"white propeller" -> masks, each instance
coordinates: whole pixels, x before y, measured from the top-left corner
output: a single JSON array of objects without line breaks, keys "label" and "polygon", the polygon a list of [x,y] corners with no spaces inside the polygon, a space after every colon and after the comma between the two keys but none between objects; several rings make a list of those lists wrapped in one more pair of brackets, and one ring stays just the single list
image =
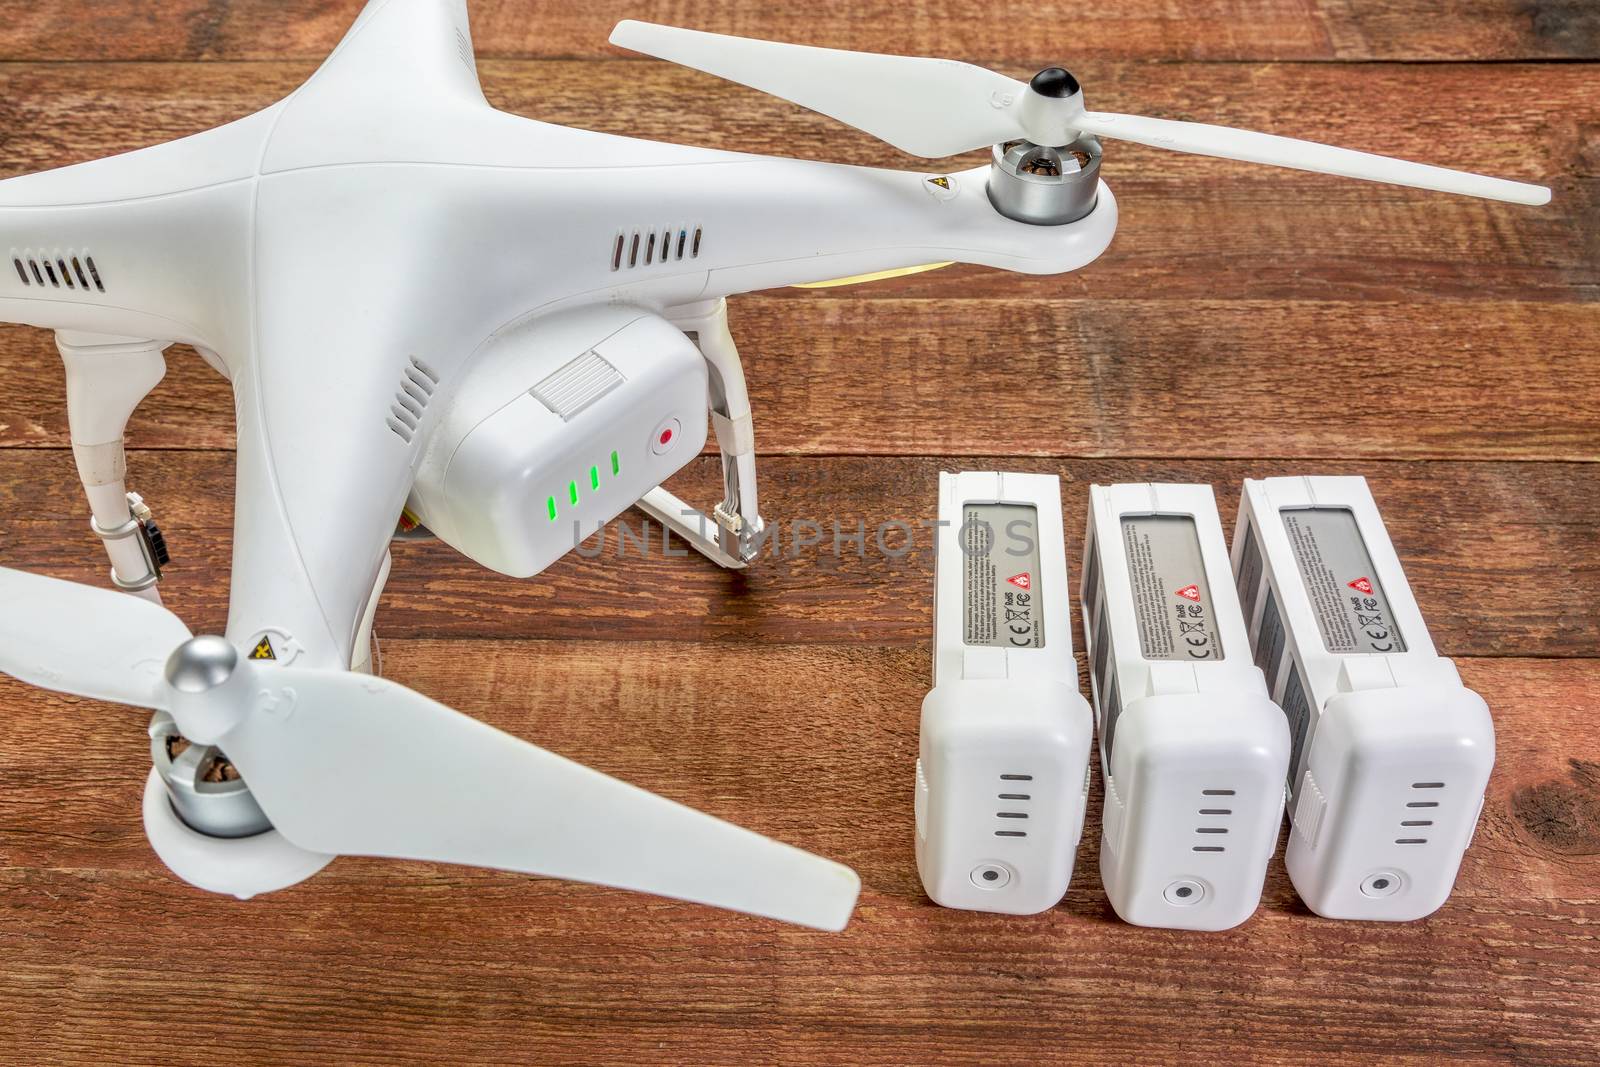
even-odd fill
[{"label": "white propeller", "polygon": [[218,637],[191,638],[184,624],[163,607],[123,594],[0,567],[0,671],[47,688],[170,712],[189,739],[219,746],[236,767],[273,826],[294,845],[312,852],[382,856],[475,865],[643,891],[834,931],[845,927],[859,893],[860,880],[851,869],[753,833],[566,760],[387,680],[355,673],[255,665]]},{"label": "white propeller", "polygon": [[949,60],[864,53],[742,38],[624,19],[609,37],[613,44],[709,73],[774,95],[868,132],[907,153],[935,159],[1023,136],[1011,107],[1027,86],[1010,78],[974,65]]},{"label": "white propeller", "polygon": [[862,53],[749,39],[627,20],[616,25],[611,43],[696,69],[772,94],[854,126],[910,154],[936,159],[1019,138],[1043,145],[1063,146],[1080,131],[1170,150],[1531,205],[1544,205],[1551,197],[1547,188],[1284,137],[1211,125],[1086,111],[1077,81],[1057,67],[1040,73],[1030,85],[974,65],[945,60]]},{"label": "white propeller", "polygon": [[156,603],[90,586],[0,567],[0,671],[36,686],[99,700],[149,708],[157,708],[165,664],[175,648],[192,636],[187,626],[171,612]]}]

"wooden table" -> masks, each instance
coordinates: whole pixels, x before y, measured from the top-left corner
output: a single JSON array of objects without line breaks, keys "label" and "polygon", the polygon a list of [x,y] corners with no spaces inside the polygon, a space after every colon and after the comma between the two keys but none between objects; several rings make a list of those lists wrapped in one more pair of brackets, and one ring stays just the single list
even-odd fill
[{"label": "wooden table", "polygon": [[[1060,473],[1074,543],[1091,481],[1212,481],[1230,526],[1241,478],[1298,471],[1368,476],[1440,646],[1495,709],[1500,758],[1454,897],[1431,919],[1401,926],[1328,922],[1308,913],[1275,860],[1257,916],[1222,935],[1138,929],[1118,922],[1101,891],[1091,831],[1066,902],[1043,917],[1007,918],[940,910],[924,899],[912,864],[911,785],[919,702],[929,682],[931,552],[925,538],[906,556],[813,550],[730,576],[695,558],[565,559],[531,582],[500,579],[435,543],[401,545],[378,622],[385,673],[483,719],[621,777],[855,866],[866,887],[850,930],[833,936],[610,890],[448,867],[343,858],[305,885],[245,904],[205,894],[172,878],[146,846],[136,803],[148,766],[143,714],[0,684],[0,1061],[35,1062],[1017,1063],[1260,1060],[1593,1062],[1600,1033],[1600,658],[1600,302],[1600,18],[1594,5],[1492,0],[1130,0],[1072,3],[842,0],[764,5],[476,0],[471,5],[489,100],[516,113],[610,132],[855,163],[923,167],[834,122],[728,83],[610,50],[604,38],[621,16],[804,42],[974,60],[1020,76],[1064,59],[1087,85],[1092,106],[1272,130],[1553,184],[1555,202],[1540,211],[1107,145],[1105,172],[1123,207],[1116,244],[1081,274],[1041,279],[961,267],[858,289],[774,292],[737,300],[732,313],[753,386],[767,516],[874,523],[932,516],[938,470],[993,467]],[[79,161],[198,131],[270,104],[305,79],[354,17],[358,1],[0,3],[0,177]],[[162,591],[197,631],[223,627],[230,539],[232,415],[226,384],[183,350],[130,429],[132,484],[156,504],[177,560]],[[46,332],[0,327],[0,555],[8,565],[103,582],[67,443],[61,366]],[[711,496],[716,460],[702,456],[675,483],[685,495]]]}]

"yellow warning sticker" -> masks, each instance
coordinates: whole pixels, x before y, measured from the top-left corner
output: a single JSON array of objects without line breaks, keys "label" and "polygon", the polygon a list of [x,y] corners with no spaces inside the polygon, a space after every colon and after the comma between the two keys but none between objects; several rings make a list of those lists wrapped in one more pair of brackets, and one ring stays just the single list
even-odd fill
[{"label": "yellow warning sticker", "polygon": [[927,179],[929,183],[942,189],[949,190],[951,186],[950,178],[946,176],[939,176]]},{"label": "yellow warning sticker", "polygon": [[269,637],[264,635],[253,649],[250,658],[254,660],[276,660],[277,658]]}]

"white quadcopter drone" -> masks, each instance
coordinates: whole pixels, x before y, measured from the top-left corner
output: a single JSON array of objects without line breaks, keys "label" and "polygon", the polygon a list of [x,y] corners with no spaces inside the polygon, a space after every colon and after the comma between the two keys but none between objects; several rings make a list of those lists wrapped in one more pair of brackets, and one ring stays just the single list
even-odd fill
[{"label": "white quadcopter drone", "polygon": [[[371,674],[370,633],[398,524],[417,522],[472,559],[510,576],[534,575],[636,502],[723,567],[745,566],[760,535],[750,403],[723,302],[732,294],[962,262],[1039,275],[1080,269],[1107,249],[1117,222],[1116,200],[1098,177],[1102,136],[1181,151],[1528,204],[1547,203],[1548,189],[1258,133],[1088,110],[1077,80],[1055,67],[1024,83],[968,64],[801,47],[623,21],[612,42],[763,90],[855,126],[913,155],[936,158],[994,145],[991,163],[953,174],[906,173],[654,143],[548,125],[491,109],[478,82],[464,0],[372,0],[326,63],[287,100],[214,131],[129,154],[0,182],[0,319],[54,330],[65,365],[71,441],[115,590],[0,569],[0,670],[49,689],[156,710],[143,816],[153,848],[180,878],[242,898],[301,882],[341,853],[459,863],[623,887],[837,931],[847,924],[861,885],[854,872],[584,768]],[[166,552],[147,505],[125,487],[124,427],[132,411],[165,374],[164,348],[184,342],[234,384],[238,486],[227,636],[193,636],[156,592]],[[707,516],[659,487],[704,447],[708,409],[724,464],[726,496]]]}]

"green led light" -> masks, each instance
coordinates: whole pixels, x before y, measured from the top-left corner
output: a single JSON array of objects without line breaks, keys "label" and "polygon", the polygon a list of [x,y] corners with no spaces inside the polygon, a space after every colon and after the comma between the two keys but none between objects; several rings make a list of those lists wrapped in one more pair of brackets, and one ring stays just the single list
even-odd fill
[{"label": "green led light", "polygon": [[558,515],[556,497],[550,496],[547,501],[547,508],[550,521],[553,522],[557,521]]},{"label": "green led light", "polygon": [[600,467],[589,467],[589,484],[596,489],[600,488]]},{"label": "green led light", "polygon": [[576,480],[569,483],[569,497],[572,505],[576,507],[579,503],[579,492]]},{"label": "green led light", "polygon": [[612,474],[617,476],[620,472],[620,465],[619,456],[617,451],[612,451],[610,457]]}]

